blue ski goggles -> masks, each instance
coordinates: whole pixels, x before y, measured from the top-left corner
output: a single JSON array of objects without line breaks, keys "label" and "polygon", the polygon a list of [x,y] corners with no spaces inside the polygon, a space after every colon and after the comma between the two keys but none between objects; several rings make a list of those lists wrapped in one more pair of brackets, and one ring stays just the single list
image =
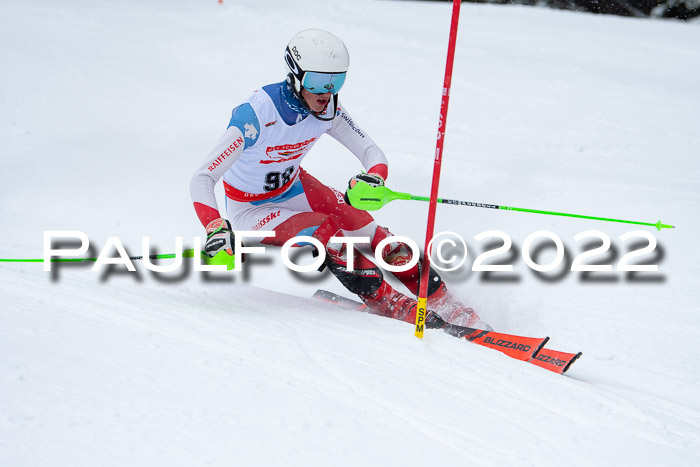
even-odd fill
[{"label": "blue ski goggles", "polygon": [[306,71],[301,81],[302,87],[314,94],[322,94],[330,92],[335,95],[339,92],[343,85],[346,77],[346,73],[327,73]]}]

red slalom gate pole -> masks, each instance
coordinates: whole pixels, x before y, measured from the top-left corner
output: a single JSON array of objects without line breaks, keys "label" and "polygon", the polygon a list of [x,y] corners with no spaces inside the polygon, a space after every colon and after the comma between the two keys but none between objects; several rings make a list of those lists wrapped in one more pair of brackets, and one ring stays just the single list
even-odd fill
[{"label": "red slalom gate pole", "polygon": [[430,266],[430,257],[429,246],[434,234],[434,228],[443,149],[451,84],[452,75],[461,0],[453,0],[453,6],[451,24],[442,98],[433,171],[432,183],[427,224],[422,272],[419,289],[415,328],[416,337],[423,338],[424,327],[427,310],[427,295]]}]

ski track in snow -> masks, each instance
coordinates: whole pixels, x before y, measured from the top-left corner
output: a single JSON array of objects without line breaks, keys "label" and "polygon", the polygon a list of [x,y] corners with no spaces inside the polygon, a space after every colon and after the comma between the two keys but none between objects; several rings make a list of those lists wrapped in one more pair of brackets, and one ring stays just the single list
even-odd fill
[{"label": "ski track in snow", "polygon": [[[37,264],[0,264],[0,465],[354,465],[700,465],[699,367],[697,215],[699,209],[700,29],[696,23],[626,19],[522,7],[463,4],[441,179],[441,195],[447,198],[674,224],[679,228],[655,233],[660,272],[632,277],[619,273],[536,275],[525,266],[519,251],[529,233],[546,228],[561,237],[571,258],[582,250],[573,235],[596,228],[612,238],[613,251],[600,259],[614,265],[630,247],[619,239],[631,226],[452,206],[439,206],[436,231],[456,231],[467,240],[471,261],[485,246],[472,238],[485,230],[502,230],[512,236],[514,273],[487,278],[466,268],[444,275],[452,290],[502,333],[552,337],[548,347],[585,353],[564,377],[432,330],[419,342],[407,324],[309,301],[317,287],[347,294],[328,272],[301,277],[285,270],[274,248],[263,258],[249,258],[243,276],[204,276],[189,269],[176,276],[159,277],[137,264],[138,273],[90,271],[91,265],[61,265],[53,276]],[[341,97],[355,121],[385,149],[391,163],[388,185],[395,190],[428,195],[451,6],[438,2],[342,1],[250,2],[153,1],[143,5],[126,1],[34,0],[1,3],[0,150],[0,257],[42,257],[43,230],[82,230],[90,236],[94,256],[110,236],[119,236],[131,254],[140,254],[141,237],[148,235],[162,253],[172,250],[175,236],[202,236],[186,190],[192,172],[224,130],[232,108],[258,86],[283,79],[282,47],[294,33],[309,26],[329,29],[345,40],[351,55],[351,69]],[[319,179],[340,189],[361,166],[331,138],[323,138],[303,163]],[[422,243],[427,203],[394,202],[375,214],[379,223]],[[552,249],[544,249],[539,261],[550,261]]]}]

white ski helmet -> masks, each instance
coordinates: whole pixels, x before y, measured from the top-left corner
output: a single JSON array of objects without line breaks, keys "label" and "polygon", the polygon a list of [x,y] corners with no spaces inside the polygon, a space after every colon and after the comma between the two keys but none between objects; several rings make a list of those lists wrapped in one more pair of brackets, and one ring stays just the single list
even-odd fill
[{"label": "white ski helmet", "polygon": [[309,29],[297,33],[289,42],[285,52],[285,60],[290,72],[287,79],[293,94],[302,102],[301,93],[302,87],[314,94],[332,93],[337,108],[337,95],[344,83],[349,63],[349,55],[346,47],[340,39],[328,32],[317,29]]}]

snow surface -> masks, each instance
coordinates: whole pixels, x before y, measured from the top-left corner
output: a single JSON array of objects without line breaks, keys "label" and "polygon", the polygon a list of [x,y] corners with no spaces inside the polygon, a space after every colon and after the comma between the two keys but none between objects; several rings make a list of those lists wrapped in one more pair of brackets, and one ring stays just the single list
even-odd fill
[{"label": "snow surface", "polygon": [[[328,273],[295,275],[283,267],[276,251],[248,262],[242,276],[205,275],[188,269],[161,276],[137,264],[136,274],[117,267],[95,274],[90,264],[61,266],[49,274],[33,263],[0,264],[0,466],[257,465],[700,465],[700,408],[697,233],[700,202],[700,31],[699,24],[617,18],[531,8],[464,4],[462,10],[442,174],[441,196],[480,202],[674,224],[678,229],[655,232],[659,247],[641,261],[659,264],[659,273],[533,273],[519,256],[523,241],[533,231],[547,229],[562,237],[570,260],[583,249],[572,238],[584,230],[599,229],[612,237],[614,252],[600,259],[614,265],[631,246],[618,238],[634,226],[464,207],[440,206],[436,231],[451,230],[466,238],[471,254],[464,268],[444,276],[452,290],[503,333],[551,337],[551,348],[585,354],[564,377],[434,331],[417,341],[410,325],[308,301],[318,287],[346,294]],[[329,29],[345,40],[351,54],[351,70],[341,97],[359,125],[383,147],[391,162],[389,187],[421,195],[429,192],[450,14],[449,3],[380,1],[237,1],[7,0],[0,3],[0,217],[2,258],[41,258],[44,230],[81,230],[90,236],[94,256],[112,235],[119,237],[131,254],[141,254],[141,236],[149,236],[160,252],[172,252],[175,238],[202,235],[187,192],[190,175],[225,129],[231,109],[258,86],[283,79],[282,48],[294,33],[309,26]],[[361,167],[351,155],[330,138],[322,140],[303,164],[313,175],[340,189]],[[496,228],[513,237],[515,272],[486,275],[469,271],[475,254],[485,249],[473,236]],[[427,203],[396,201],[375,214],[380,223],[423,244]],[[545,247],[538,260],[545,264],[554,251]]]}]

